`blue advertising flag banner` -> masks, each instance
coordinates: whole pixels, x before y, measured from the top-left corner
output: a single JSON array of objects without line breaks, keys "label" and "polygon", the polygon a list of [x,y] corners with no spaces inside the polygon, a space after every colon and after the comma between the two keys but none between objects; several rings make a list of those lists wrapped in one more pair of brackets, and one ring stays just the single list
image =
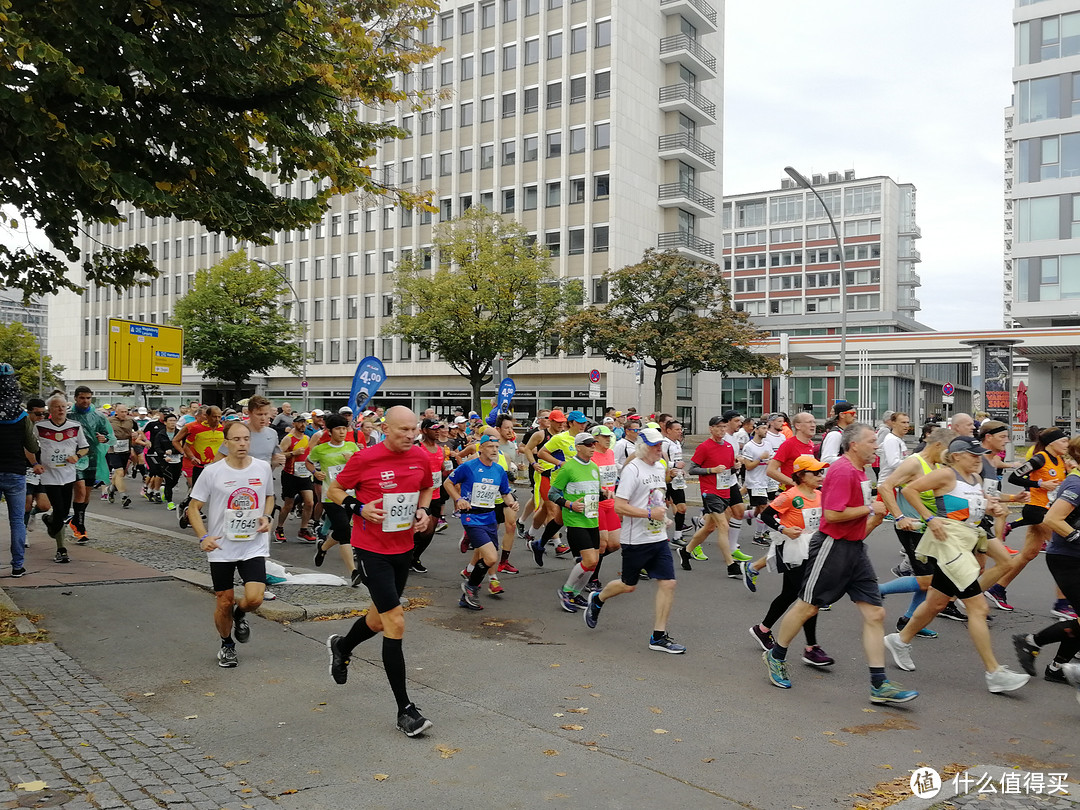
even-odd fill
[{"label": "blue advertising flag banner", "polygon": [[382,361],[373,356],[367,356],[358,365],[353,380],[349,401],[350,406],[354,409],[355,414],[358,418],[371,399],[377,392],[387,377]]},{"label": "blue advertising flag banner", "polygon": [[516,390],[515,384],[511,378],[507,377],[502,380],[499,386],[497,401],[497,405],[487,414],[486,423],[493,427],[496,425],[496,420],[499,415],[510,411],[510,405]]}]

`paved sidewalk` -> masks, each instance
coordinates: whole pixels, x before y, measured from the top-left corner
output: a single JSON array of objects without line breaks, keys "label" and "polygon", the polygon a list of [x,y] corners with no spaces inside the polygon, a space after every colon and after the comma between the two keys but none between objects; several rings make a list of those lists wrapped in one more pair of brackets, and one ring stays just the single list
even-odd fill
[{"label": "paved sidewalk", "polygon": [[231,771],[173,735],[87,674],[82,667],[52,644],[0,647],[0,771],[6,784],[0,784],[0,806],[56,806],[62,804],[68,810],[123,808],[151,810],[167,806],[172,810],[217,810],[224,807],[265,809],[277,806],[273,801],[247,785]]}]

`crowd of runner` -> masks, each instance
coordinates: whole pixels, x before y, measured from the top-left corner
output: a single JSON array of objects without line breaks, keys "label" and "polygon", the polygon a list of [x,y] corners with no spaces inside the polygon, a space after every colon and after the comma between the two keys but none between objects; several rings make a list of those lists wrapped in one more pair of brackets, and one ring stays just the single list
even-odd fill
[{"label": "crowd of runner", "polygon": [[[180,527],[190,527],[207,555],[215,592],[219,666],[237,666],[236,644],[251,638],[246,614],[262,605],[271,543],[295,541],[312,544],[314,565],[321,568],[335,545],[349,585],[367,587],[374,606],[345,633],[326,640],[334,682],[346,684],[351,655],[358,645],[381,634],[383,664],[396,702],[398,728],[413,737],[432,726],[408,697],[405,672],[403,591],[410,575],[429,573],[422,557],[451,514],[462,526],[461,610],[482,611],[486,599],[506,593],[504,580],[519,571],[513,548],[524,548],[524,563],[543,568],[553,557],[573,560],[551,606],[597,627],[606,604],[650,579],[657,588],[648,649],[678,655],[687,650],[669,631],[678,568],[689,573],[714,547],[723,559],[725,574],[754,592],[776,573],[776,597],[749,633],[760,647],[766,676],[775,687],[791,689],[788,650],[802,631],[801,662],[816,668],[835,664],[818,639],[817,614],[848,597],[860,611],[871,703],[906,703],[919,695],[886,677],[886,653],[899,670],[915,671],[912,640],[937,636],[931,625],[936,616],[966,623],[990,692],[1012,692],[1036,674],[1035,662],[1044,649],[1054,651],[1042,674],[1047,681],[1080,683],[1080,627],[1073,607],[1080,602],[1080,441],[1052,428],[1039,433],[1028,460],[1004,462],[1008,425],[957,413],[947,428],[928,424],[913,454],[908,451],[909,415],[889,412],[878,429],[857,421],[856,406],[839,401],[819,442],[813,414],[768,414],[754,419],[730,409],[708,420],[708,436],[684,455],[682,424],[670,415],[609,411],[594,424],[582,411],[541,410],[521,436],[510,413],[437,415],[432,408],[419,415],[407,408],[297,412],[254,395],[232,412],[193,403],[177,412],[122,406],[93,408],[90,388],[22,403],[0,365],[0,484],[12,520],[12,576],[23,576],[26,527],[38,513],[56,546],[54,563],[69,563],[68,534],[76,545],[88,543],[85,517],[92,489],[101,488],[101,499],[128,509],[140,474],[142,498],[176,512]],[[989,629],[992,610],[1012,611],[1005,588],[1042,551],[1056,585],[1050,626],[1011,639],[1022,673],[1011,670],[996,658]],[[864,539],[885,520],[891,522],[902,558],[891,580],[878,582]],[[894,632],[886,633],[884,596],[911,594]],[[619,575],[602,576],[605,558],[620,552]],[[1014,551],[1004,539],[1023,527],[1023,544]],[[744,525],[750,526],[750,554],[740,547]],[[695,483],[700,491],[700,515],[688,496]],[[1023,504],[1019,519],[1010,520],[1009,501]],[[23,477],[16,499],[7,475]],[[1021,492],[1002,493],[1003,475]],[[185,500],[177,501],[181,477],[187,482]]]}]

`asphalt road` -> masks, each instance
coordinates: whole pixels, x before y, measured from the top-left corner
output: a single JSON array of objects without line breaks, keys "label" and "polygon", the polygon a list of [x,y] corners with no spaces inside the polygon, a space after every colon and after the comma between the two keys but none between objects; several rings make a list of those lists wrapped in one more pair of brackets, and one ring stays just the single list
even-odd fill
[{"label": "asphalt road", "polygon": [[[857,611],[845,602],[819,618],[819,642],[838,662],[828,671],[810,669],[792,656],[793,690],[778,690],[767,682],[757,645],[747,632],[779,589],[779,578],[764,574],[757,595],[725,576],[720,554],[681,573],[669,632],[689,648],[684,657],[648,650],[654,588],[648,584],[607,604],[595,631],[557,606],[556,593],[572,561],[548,559],[541,570],[523,548],[512,557],[523,573],[503,576],[503,598],[482,597],[483,613],[459,609],[460,529],[455,520],[424,557],[431,572],[411,577],[407,593],[423,606],[408,611],[405,650],[412,698],[436,724],[425,738],[407,739],[393,728],[394,712],[376,638],[356,650],[348,685],[336,686],[327,673],[326,636],[347,629],[349,619],[283,625],[255,618],[251,643],[239,647],[240,667],[230,671],[216,667],[211,596],[180,582],[139,582],[9,591],[23,608],[37,612],[59,646],[112,689],[271,796],[281,793],[280,806],[300,808],[612,807],[829,808],[853,806],[852,795],[906,774],[918,764],[1008,765],[1079,776],[1080,711],[1071,688],[1034,679],[1018,693],[991,696],[963,624],[938,620],[939,639],[915,642],[916,673],[888,669],[891,677],[923,693],[910,705],[890,708],[870,705]],[[1009,589],[1015,613],[996,612],[992,632],[1000,661],[1015,666],[1010,636],[1048,625],[1053,583],[1040,558]],[[94,501],[91,511],[176,531],[175,514],[139,500],[128,510]],[[881,528],[870,538],[873,560],[884,581],[899,554],[891,529]],[[271,549],[277,559],[309,566],[310,545],[291,542]],[[890,625],[908,604],[906,596],[888,598]],[[610,557],[602,574],[605,581],[619,572],[618,557]]]}]

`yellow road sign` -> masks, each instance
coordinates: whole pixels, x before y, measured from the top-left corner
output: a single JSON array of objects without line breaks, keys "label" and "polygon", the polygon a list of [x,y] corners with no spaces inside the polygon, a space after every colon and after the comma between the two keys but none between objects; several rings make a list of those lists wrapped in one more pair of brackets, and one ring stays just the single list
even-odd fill
[{"label": "yellow road sign", "polygon": [[183,328],[109,318],[107,380],[114,381],[161,385],[181,385],[183,360]]}]

